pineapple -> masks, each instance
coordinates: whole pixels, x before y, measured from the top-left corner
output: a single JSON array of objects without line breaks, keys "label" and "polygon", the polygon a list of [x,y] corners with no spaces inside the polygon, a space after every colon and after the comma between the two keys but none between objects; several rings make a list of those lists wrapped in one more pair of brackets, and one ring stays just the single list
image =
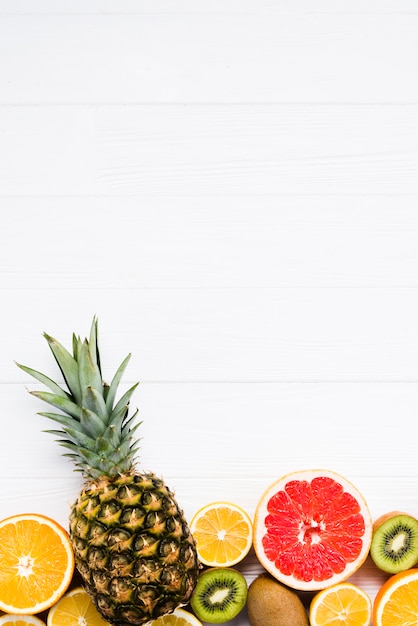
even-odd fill
[{"label": "pineapple", "polygon": [[173,611],[176,607],[187,603],[195,587],[200,567],[194,541],[185,518],[174,496],[162,479],[151,473],[142,473],[135,469],[135,457],[139,443],[132,437],[140,423],[135,419],[137,411],[130,415],[130,400],[138,382],[116,400],[117,389],[131,355],[128,355],[119,367],[110,385],[103,382],[98,345],[98,324],[94,316],[89,337],[83,340],[73,334],[73,355],[49,334],[43,333],[64,378],[65,386],[61,386],[45,375],[21,364],[17,365],[51,391],[30,391],[34,395],[60,411],[39,413],[60,425],[60,429],[47,431],[59,437],[59,443],[69,451],[64,456],[70,457],[84,478],[84,485],[70,512],[69,531],[75,554],[76,565],[86,588],[99,612],[106,621],[119,626],[138,625]]}]

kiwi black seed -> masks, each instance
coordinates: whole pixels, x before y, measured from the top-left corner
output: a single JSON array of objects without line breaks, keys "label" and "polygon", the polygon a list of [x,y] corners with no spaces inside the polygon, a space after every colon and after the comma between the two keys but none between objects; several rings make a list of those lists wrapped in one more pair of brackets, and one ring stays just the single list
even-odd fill
[{"label": "kiwi black seed", "polygon": [[208,623],[224,623],[231,620],[239,614],[246,604],[248,588],[245,577],[237,570],[233,568],[214,567],[204,570],[200,575],[196,586],[190,601],[191,607],[197,618]]},{"label": "kiwi black seed", "polygon": [[373,561],[378,568],[388,573],[394,574],[405,570],[415,566],[418,562],[418,520],[411,516],[404,514],[399,514],[389,518],[381,524],[374,530],[370,550],[370,555]]}]

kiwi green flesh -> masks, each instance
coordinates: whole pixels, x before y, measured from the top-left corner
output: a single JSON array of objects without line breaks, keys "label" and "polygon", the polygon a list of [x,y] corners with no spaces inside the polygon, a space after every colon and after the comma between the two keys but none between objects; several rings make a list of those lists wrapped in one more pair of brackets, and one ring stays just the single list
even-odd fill
[{"label": "kiwi green flesh", "polygon": [[392,517],[387,520],[378,527],[373,534],[370,550],[370,555],[376,566],[383,571],[393,574],[400,572],[415,566],[418,562],[418,520],[411,516],[400,514]]},{"label": "kiwi green flesh", "polygon": [[237,616],[244,607],[246,603],[248,589],[246,579],[239,571],[232,568],[220,568],[209,568],[201,573],[190,601],[191,607],[197,618],[208,623],[223,623],[231,620]]}]

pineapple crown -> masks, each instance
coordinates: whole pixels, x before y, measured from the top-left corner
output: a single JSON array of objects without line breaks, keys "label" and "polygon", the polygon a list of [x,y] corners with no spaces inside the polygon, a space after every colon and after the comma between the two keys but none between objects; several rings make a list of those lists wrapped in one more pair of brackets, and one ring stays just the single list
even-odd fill
[{"label": "pineapple crown", "polygon": [[47,376],[29,367],[15,363],[24,371],[49,388],[51,391],[30,391],[31,394],[53,406],[62,412],[40,412],[38,413],[60,424],[62,429],[44,431],[60,437],[59,444],[71,451],[63,456],[70,457],[78,470],[87,478],[98,478],[102,476],[116,476],[133,469],[135,455],[138,449],[138,441],[133,440],[133,434],[141,422],[134,421],[138,411],[129,416],[129,407],[131,396],[139,383],[135,384],[116,402],[116,395],[122,376],[131,357],[130,353],[122,362],[109,385],[103,381],[98,346],[98,321],[94,315],[89,337],[82,340],[74,334],[72,338],[73,355],[57,341],[46,333],[43,334],[63,375],[67,390]]}]

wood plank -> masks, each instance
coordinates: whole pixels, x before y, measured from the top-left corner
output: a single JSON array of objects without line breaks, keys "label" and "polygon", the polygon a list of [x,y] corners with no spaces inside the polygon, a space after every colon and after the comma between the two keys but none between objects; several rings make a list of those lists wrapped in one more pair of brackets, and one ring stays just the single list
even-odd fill
[{"label": "wood plank", "polygon": [[[68,528],[68,518],[70,507],[76,497],[81,484],[75,478],[60,478],[59,480],[46,476],[41,479],[26,477],[15,481],[11,476],[7,481],[0,479],[0,485],[3,493],[1,510],[5,517],[11,515],[33,511],[48,515],[60,523],[64,528]],[[373,599],[379,588],[387,578],[385,574],[377,569],[369,557],[359,571],[350,578],[350,582],[358,585]],[[207,486],[204,480],[183,478],[176,482],[183,488],[176,493],[179,503],[184,507],[185,502],[188,507],[184,512],[190,522],[190,511],[195,511],[196,502],[203,489]],[[264,571],[252,549],[246,559],[235,567],[244,574],[248,584],[257,576]],[[254,487],[260,490],[260,484],[256,481],[235,479],[235,501],[240,502],[251,499]],[[411,494],[415,487],[415,480],[402,477],[398,483],[400,497],[396,498],[406,503],[408,512],[414,509],[414,504]],[[236,626],[248,626],[248,618],[245,609],[236,620],[227,623]],[[386,499],[383,505],[391,507],[393,502]],[[309,602],[309,597],[301,593],[301,598]],[[214,499],[218,500],[219,490],[215,494]],[[381,488],[382,484],[378,484],[376,488]],[[387,485],[383,484],[384,490]]]},{"label": "wood plank", "polygon": [[0,196],[97,196],[164,197],[170,203],[172,196],[262,196],[292,194],[308,196],[316,195],[417,194],[418,140],[418,105],[403,106],[369,105],[288,105],[117,106],[29,106],[1,108],[2,126]]},{"label": "wood plank", "polygon": [[[335,384],[142,384],[138,390],[136,398],[143,422],[139,431],[141,438],[140,467],[145,470],[155,470],[174,489],[188,520],[201,505],[220,499],[227,499],[243,506],[253,516],[258,499],[270,484],[287,472],[312,467],[322,467],[342,473],[360,489],[367,501],[373,518],[388,510],[399,509],[418,515],[416,495],[416,438],[407,435],[415,430],[418,384]],[[54,437],[43,432],[45,418],[34,415],[37,403],[19,383],[2,386],[3,410],[14,418],[9,420],[11,446],[4,446],[0,460],[0,517],[30,510],[51,515],[66,527],[69,508],[81,485],[81,479],[73,474],[69,462],[61,456]],[[385,577],[368,561],[352,579],[373,597]],[[249,582],[262,570],[252,552],[240,567]]]},{"label": "wood plank", "polygon": [[415,196],[270,196],[251,197],[241,195],[216,197],[197,196],[166,199],[158,197],[133,198],[129,197],[3,197],[0,202],[6,216],[0,234],[0,290],[48,289],[54,286],[72,289],[129,289],[148,288],[171,289],[233,288],[252,289],[287,287],[414,288],[418,286],[418,214]]},{"label": "wood plank", "polygon": [[48,348],[41,335],[44,330],[70,347],[71,333],[88,334],[93,313],[98,315],[105,342],[104,348],[109,376],[130,351],[134,356],[128,368],[129,380],[156,381],[226,381],[230,382],[321,381],[413,381],[418,379],[418,326],[418,289],[366,289],[226,289],[178,290],[88,289],[72,290],[55,287],[47,290],[30,289],[5,291],[6,301],[2,308],[2,331],[0,359],[0,380],[4,382],[18,379],[14,359],[51,374],[55,372]]},{"label": "wood plank", "polygon": [[[53,360],[41,333],[46,330],[70,346],[72,330],[87,334],[93,313],[99,315],[103,366],[108,379],[129,350],[133,355],[122,389],[140,379],[133,403],[140,408],[141,468],[156,470],[175,491],[189,520],[198,507],[216,498],[237,501],[253,515],[260,493],[281,474],[300,468],[322,466],[343,473],[363,491],[373,516],[398,508],[418,516],[415,437],[418,393],[418,223],[417,200],[418,85],[416,77],[418,7],[415,0],[317,0],[162,0],[38,0],[0,0],[0,205],[3,217],[0,232],[0,295],[2,307],[0,387],[7,439],[0,456],[0,517],[36,510],[67,525],[68,510],[82,482],[46,429],[52,425],[35,412],[48,408],[26,393],[37,385],[14,365],[15,359],[57,377]],[[352,579],[373,597],[385,578],[369,560]],[[261,570],[253,551],[240,567],[250,582]],[[233,626],[249,626],[245,610]]]},{"label": "wood plank", "polygon": [[364,0],[316,0],[314,8],[310,0],[292,0],[292,4],[284,0],[256,0],[213,0],[209,3],[205,0],[143,0],[139,2],[135,0],[72,0],[70,5],[65,2],[56,2],[56,0],[38,0],[35,5],[32,0],[1,0],[0,7],[0,14],[11,15],[30,15],[109,14],[188,13],[208,14],[215,13],[259,13],[272,15],[293,13],[346,13],[355,14],[417,13],[417,8],[415,0],[382,0],[378,2],[364,2]]},{"label": "wood plank", "polygon": [[[200,506],[214,499],[237,501],[253,515],[258,499],[269,485],[282,475],[302,468],[323,467],[343,474],[354,482],[363,493],[374,517],[390,509],[407,509],[418,516],[416,496],[416,439],[406,434],[414,431],[418,401],[418,383],[404,383],[230,384],[204,384],[142,383],[134,395],[132,407],[139,406],[139,417],[142,421],[138,434],[141,439],[139,462],[143,470],[154,470],[172,485],[190,517]],[[30,396],[26,389],[41,388],[36,384],[2,384],[4,414],[15,416],[8,425],[11,445],[4,447],[0,460],[0,480],[4,496],[0,505],[1,512],[29,496],[28,507],[35,506],[38,495],[48,498],[59,492],[63,500],[70,501],[81,480],[72,470],[71,462],[60,455],[65,451],[58,446],[53,435],[43,432],[52,425],[47,419],[35,413],[39,410],[48,410],[48,405]],[[39,486],[31,495],[24,485],[26,479]],[[21,494],[12,486],[20,483],[23,490]],[[402,448],[394,451],[395,440]],[[123,383],[121,393],[128,387]]]},{"label": "wood plank", "polygon": [[9,60],[0,65],[1,103],[50,103],[217,102],[416,102],[418,98],[415,64],[418,50],[417,31],[418,16],[417,12],[357,13],[320,13],[258,11],[253,2],[249,19],[249,12],[154,12],[139,14],[110,14],[14,15],[3,14],[0,24],[0,58]]}]

